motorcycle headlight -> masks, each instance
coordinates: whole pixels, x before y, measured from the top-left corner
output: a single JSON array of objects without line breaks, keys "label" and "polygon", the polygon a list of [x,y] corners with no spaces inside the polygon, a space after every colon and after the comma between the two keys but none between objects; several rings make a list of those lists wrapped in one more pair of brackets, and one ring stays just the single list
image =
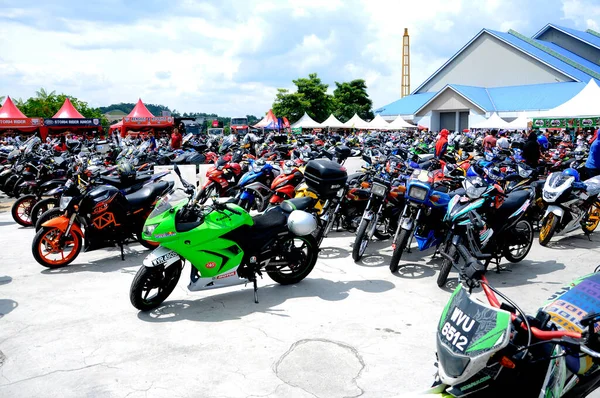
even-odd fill
[{"label": "motorcycle headlight", "polygon": [[546,190],[543,190],[543,199],[547,202],[553,202],[557,199],[560,194],[560,192],[550,192]]},{"label": "motorcycle headlight", "polygon": [[411,186],[408,193],[408,197],[409,197],[416,200],[421,201],[425,200],[428,190],[422,187],[413,185],[414,186]]},{"label": "motorcycle headlight", "polygon": [[476,199],[480,197],[484,194],[487,189],[487,186],[480,177],[477,177],[473,179],[467,179],[464,184],[467,196],[472,199]]},{"label": "motorcycle headlight", "polygon": [[149,225],[145,225],[143,230],[143,234],[147,236],[152,236],[153,234],[153,233],[159,224],[151,224]]},{"label": "motorcycle headlight", "polygon": [[437,352],[439,360],[439,364],[442,368],[445,374],[450,377],[455,378],[459,377],[463,374],[470,362],[470,358],[466,356],[456,354],[449,350],[445,345],[440,342],[440,338],[438,336],[437,341]]},{"label": "motorcycle headlight", "polygon": [[384,197],[385,196],[387,191],[387,187],[385,185],[375,182],[374,182],[371,189],[373,194],[376,196],[380,197]]},{"label": "motorcycle headlight", "polygon": [[63,196],[60,198],[59,209],[63,211],[67,208],[69,204],[72,199],[72,197],[68,196]]}]

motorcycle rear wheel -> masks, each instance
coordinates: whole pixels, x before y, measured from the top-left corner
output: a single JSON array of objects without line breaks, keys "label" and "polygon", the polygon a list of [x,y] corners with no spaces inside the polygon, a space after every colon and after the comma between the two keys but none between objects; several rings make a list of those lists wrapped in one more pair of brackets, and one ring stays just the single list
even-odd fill
[{"label": "motorcycle rear wheel", "polygon": [[588,234],[594,232],[600,223],[600,210],[597,206],[593,205],[588,211],[585,221],[582,226],[583,231]]},{"label": "motorcycle rear wheel", "polygon": [[540,227],[539,236],[539,244],[542,246],[547,246],[549,242],[553,236],[556,230],[559,221],[554,213],[549,213],[548,216],[543,219]]},{"label": "motorcycle rear wheel", "polygon": [[[148,311],[157,308],[172,292],[175,288],[179,280],[182,270],[181,260],[172,264],[166,268],[162,267],[147,267],[142,265],[134,277],[130,290],[130,303],[137,309],[141,311]],[[156,291],[152,296],[148,297],[155,289]]]},{"label": "motorcycle rear wheel", "polygon": [[526,239],[526,241],[519,245],[511,245],[507,243],[503,249],[503,256],[509,261],[513,263],[517,263],[523,260],[527,255],[532,247],[533,239],[533,227],[529,221],[525,220],[521,220],[512,228],[511,233],[519,237]]},{"label": "motorcycle rear wheel", "polygon": [[389,268],[392,273],[396,273],[400,268],[399,264],[402,254],[406,248],[410,235],[410,231],[403,229],[402,228],[399,234],[394,243],[395,245],[394,251],[391,260]]},{"label": "motorcycle rear wheel", "polygon": [[[288,261],[288,265],[280,267],[275,269],[267,265],[267,274],[272,280],[282,285],[286,285],[298,283],[308,276],[314,267],[316,263],[318,255],[318,245],[314,237],[309,235],[304,237],[294,236],[289,237],[282,245],[287,252],[273,258],[273,261],[281,261],[280,257]],[[302,243],[298,246],[299,241]]]}]

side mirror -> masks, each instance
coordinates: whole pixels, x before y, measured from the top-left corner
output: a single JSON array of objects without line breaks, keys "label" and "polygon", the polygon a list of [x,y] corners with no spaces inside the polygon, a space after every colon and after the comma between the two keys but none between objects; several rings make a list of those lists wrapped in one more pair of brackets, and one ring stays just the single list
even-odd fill
[{"label": "side mirror", "polygon": [[366,162],[370,164],[371,163],[372,163],[371,157],[367,156],[369,155],[364,155],[363,153],[362,159]]}]

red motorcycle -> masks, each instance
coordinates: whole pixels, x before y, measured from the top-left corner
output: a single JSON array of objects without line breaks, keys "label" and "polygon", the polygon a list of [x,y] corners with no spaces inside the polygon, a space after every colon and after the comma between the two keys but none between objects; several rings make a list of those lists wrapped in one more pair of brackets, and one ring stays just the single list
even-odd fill
[{"label": "red motorcycle", "polygon": [[206,173],[207,180],[201,189],[198,198],[198,202],[201,204],[205,203],[207,199],[215,195],[222,197],[230,197],[235,196],[233,191],[236,186],[239,179],[243,174],[242,167],[239,163],[232,162],[232,154],[226,154],[218,159],[214,165]]},{"label": "red motorcycle", "polygon": [[274,179],[271,185],[271,190],[274,192],[269,201],[271,206],[274,206],[286,200],[294,197],[296,187],[303,181],[304,177],[303,173],[296,167],[294,162],[290,160],[283,162],[282,172]]}]

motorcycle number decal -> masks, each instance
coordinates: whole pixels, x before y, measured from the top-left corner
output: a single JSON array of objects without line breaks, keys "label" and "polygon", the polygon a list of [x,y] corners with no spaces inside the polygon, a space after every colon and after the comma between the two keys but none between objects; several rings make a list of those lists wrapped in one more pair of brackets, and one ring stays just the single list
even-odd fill
[{"label": "motorcycle number decal", "polygon": [[216,267],[216,263],[214,262],[208,262],[207,264],[206,262],[205,268],[210,269],[211,269]]},{"label": "motorcycle number decal", "polygon": [[469,345],[469,343],[473,336],[479,325],[478,321],[477,321],[466,314],[459,308],[455,307],[452,313],[442,328],[440,332],[442,339],[463,353]]},{"label": "motorcycle number decal", "polygon": [[170,252],[166,254],[162,256],[161,256],[156,259],[152,261],[152,265],[156,266],[166,262],[171,259],[175,257],[178,257],[178,254],[174,252]]}]

